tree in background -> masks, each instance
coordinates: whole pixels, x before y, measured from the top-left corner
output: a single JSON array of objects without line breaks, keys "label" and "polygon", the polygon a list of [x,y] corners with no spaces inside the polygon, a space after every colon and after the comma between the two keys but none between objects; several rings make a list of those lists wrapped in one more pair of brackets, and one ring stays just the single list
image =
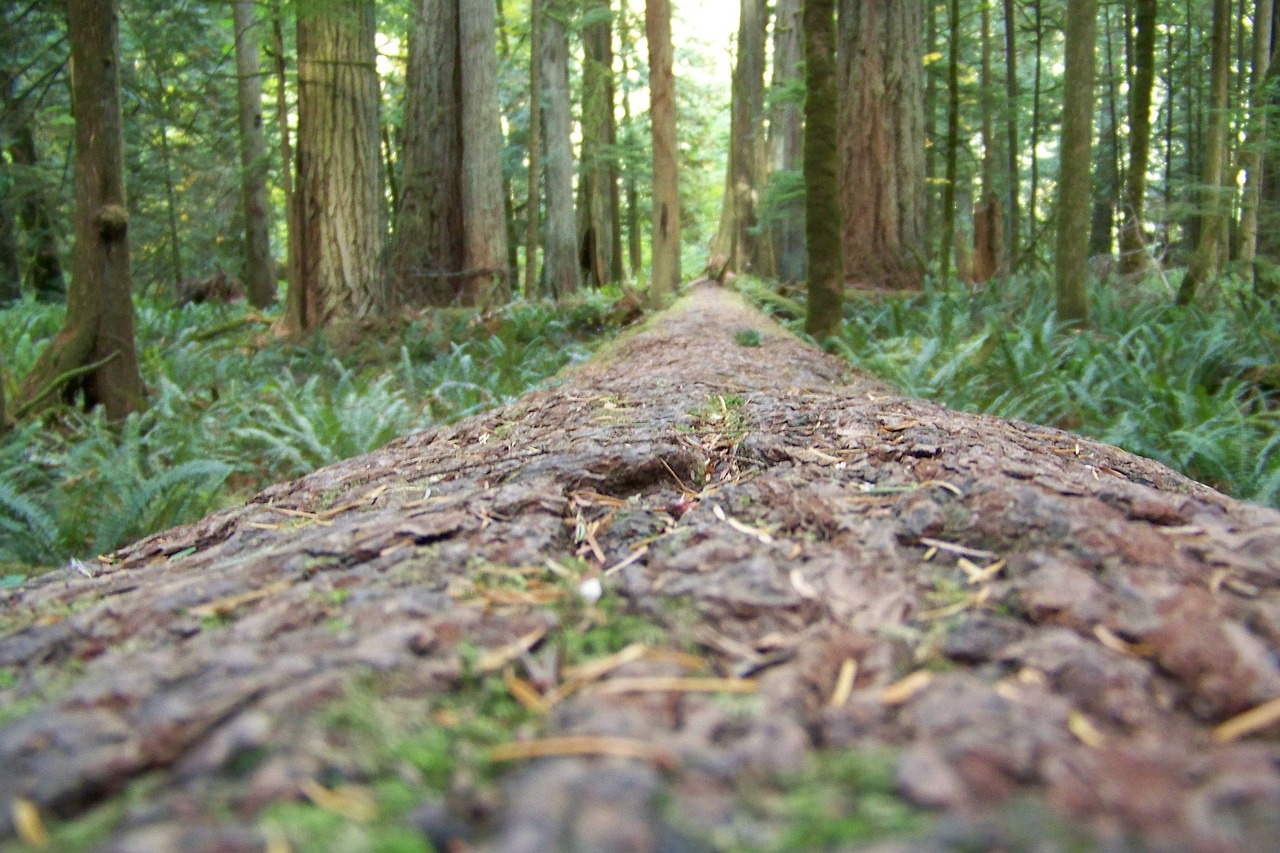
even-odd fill
[{"label": "tree in background", "polygon": [[803,0],[803,32],[805,67],[805,105],[804,172],[806,195],[806,253],[808,277],[808,301],[805,326],[807,332],[820,340],[838,334],[842,320],[843,282],[840,194],[838,182],[839,158],[837,149],[838,101],[835,60],[836,48],[835,0]]},{"label": "tree in background", "polygon": [[960,0],[950,0],[948,11],[947,131],[945,141],[945,173],[941,203],[942,211],[940,243],[938,253],[939,277],[945,283],[950,275],[956,235],[955,215],[956,211],[956,195],[958,180],[958,158],[960,143],[960,111],[961,107],[960,88]]},{"label": "tree in background", "polygon": [[1194,253],[1177,295],[1177,304],[1186,305],[1193,301],[1198,289],[1213,273],[1226,229],[1230,206],[1225,196],[1228,188],[1223,187],[1224,161],[1226,154],[1228,79],[1229,74],[1231,5],[1229,0],[1214,0],[1209,121],[1203,162],[1204,170],[1200,192],[1202,217]]},{"label": "tree in background", "polygon": [[383,266],[386,215],[378,132],[379,98],[375,42],[375,4],[370,0],[339,6],[327,3],[300,10],[297,24],[299,104],[297,201],[299,205],[301,294],[291,303],[290,327],[304,331],[338,323],[385,317],[389,294]]},{"label": "tree in background", "polygon": [[761,147],[764,143],[764,78],[767,37],[768,7],[765,0],[741,0],[736,55],[733,69],[730,120],[729,152],[719,226],[711,250],[711,266],[716,269],[771,272],[762,262],[761,251],[767,244],[756,239],[758,224],[757,198],[763,183]]},{"label": "tree in background", "polygon": [[551,295],[559,300],[578,290],[580,278],[573,190],[574,166],[569,71],[569,49],[566,25],[567,9],[555,0],[546,0],[548,7],[544,18],[540,60],[542,65],[542,126],[545,149],[545,280]]},{"label": "tree in background", "polygon": [[772,239],[777,274],[783,281],[799,281],[804,275],[804,217],[802,192],[803,110],[802,28],[800,0],[779,0],[774,13],[773,76],[771,85],[769,130],[770,172],[765,205],[770,211],[766,224]]},{"label": "tree in background", "polygon": [[29,411],[50,401],[59,390],[67,398],[80,389],[86,407],[103,406],[110,419],[117,420],[144,408],[144,392],[135,349],[129,251],[129,218],[125,197],[117,9],[114,0],[69,0],[66,6],[72,70],[72,101],[75,118],[75,164],[76,210],[72,276],[65,320],[59,334],[48,344],[28,374],[19,393],[17,411]]},{"label": "tree in background", "polygon": [[877,0],[841,0],[839,17],[840,75],[839,188],[843,220],[842,239],[845,278],[859,286],[898,290],[919,288],[923,285],[925,168],[923,51],[924,19],[923,0],[884,3]]},{"label": "tree in background", "polygon": [[525,261],[523,291],[525,298],[532,299],[537,297],[540,208],[541,161],[542,153],[541,125],[542,73],[541,62],[542,22],[545,3],[540,0],[531,0],[530,8],[529,117],[528,156],[529,161],[526,210]]},{"label": "tree in background", "polygon": [[239,114],[242,198],[245,234],[245,263],[244,276],[248,298],[256,307],[265,307],[275,301],[276,285],[275,263],[271,251],[269,234],[271,222],[267,184],[267,150],[262,117],[262,88],[259,55],[259,39],[255,19],[254,0],[234,0],[233,9]]},{"label": "tree in background", "polygon": [[1069,324],[1086,325],[1088,318],[1087,288],[1091,178],[1090,173],[1093,126],[1094,76],[1097,0],[1068,0],[1065,36],[1065,60],[1063,110],[1057,216],[1056,298],[1058,319]]},{"label": "tree in background", "polygon": [[1133,58],[1134,74],[1130,90],[1129,147],[1129,166],[1125,190],[1120,242],[1121,271],[1126,274],[1139,273],[1148,265],[1145,234],[1145,198],[1151,134],[1150,112],[1155,74],[1154,66],[1158,0],[1137,0],[1134,12]]},{"label": "tree in background", "polygon": [[578,229],[579,256],[583,277],[596,286],[622,279],[622,267],[619,200],[614,152],[616,133],[612,37],[612,0],[584,0],[582,24],[583,53],[580,170],[579,176]]},{"label": "tree in background", "polygon": [[680,283],[680,223],[675,96],[670,0],[646,0],[645,18],[650,70],[650,115],[653,167],[653,219],[651,251],[651,299],[656,305]]}]

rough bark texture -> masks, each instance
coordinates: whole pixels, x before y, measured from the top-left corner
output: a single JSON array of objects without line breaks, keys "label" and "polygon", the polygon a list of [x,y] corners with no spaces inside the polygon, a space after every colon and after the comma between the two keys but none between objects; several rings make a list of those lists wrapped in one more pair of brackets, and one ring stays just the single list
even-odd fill
[{"label": "rough bark texture", "polygon": [[924,6],[922,0],[887,3],[880,0],[840,0],[840,187],[843,221],[844,276],[856,286],[900,290],[922,287],[924,267],[925,146],[923,100],[923,64]]},{"label": "rough bark texture", "polygon": [[458,32],[458,6],[456,0],[422,0],[410,37],[400,158],[401,188],[390,265],[398,298],[409,303],[443,305],[453,301],[462,283],[456,275],[465,267],[463,210],[461,117],[458,104],[460,79]]},{"label": "rough bark texture", "polygon": [[538,297],[539,267],[538,262],[541,203],[542,159],[541,125],[542,121],[542,65],[543,11],[546,5],[545,0],[532,0],[530,11],[530,63],[529,67],[530,93],[528,159],[528,178],[526,202],[525,261],[523,291],[526,298],[531,299]]},{"label": "rough bark texture", "polygon": [[564,298],[578,289],[580,275],[577,251],[577,234],[573,194],[574,162],[571,137],[572,129],[568,56],[569,52],[564,8],[554,4],[545,15],[542,54],[544,88],[543,97],[543,131],[546,149],[545,164],[546,221],[545,232],[545,279],[552,295],[557,298]]},{"label": "rough bark texture", "polygon": [[805,66],[805,96],[804,177],[806,204],[807,331],[819,339],[836,334],[840,327],[844,286],[841,235],[841,209],[838,182],[840,162],[837,141],[839,109],[836,76],[836,45],[835,0],[803,0],[803,27]]},{"label": "rough bark texture", "polygon": [[[102,405],[111,419],[121,419],[144,406],[144,392],[135,349],[128,234],[129,220],[125,195],[118,45],[118,16],[114,0],[73,0],[67,4],[68,38],[71,47],[73,108],[76,119],[76,205],[72,279],[63,327],[42,353],[25,379],[18,396],[20,406],[35,405],[53,382],[61,380],[71,370],[96,364],[97,368],[62,386],[67,397],[82,389],[86,406]],[[47,402],[57,396],[43,396]]]},{"label": "rough bark texture", "polygon": [[463,208],[468,278],[464,287],[464,301],[477,305],[496,288],[501,291],[509,285],[507,224],[505,216],[502,157],[503,140],[500,120],[497,75],[497,30],[494,0],[460,0],[459,5],[459,34],[462,75],[461,96],[463,155]]},{"label": "rough bark texture", "polygon": [[2,167],[10,183],[3,213],[9,220],[10,229],[19,224],[28,232],[31,247],[28,260],[13,256],[17,274],[12,280],[13,296],[19,289],[24,278],[41,302],[60,302],[65,298],[67,287],[59,251],[59,236],[52,209],[53,190],[35,178],[38,165],[38,154],[27,106],[14,98],[10,87],[6,85],[1,93],[4,99],[0,131],[5,137],[9,159]]},{"label": "rough bark texture", "polygon": [[1070,0],[1067,9],[1063,107],[1057,218],[1056,268],[1056,298],[1058,318],[1064,322],[1083,325],[1088,320],[1087,275],[1091,179],[1091,153],[1093,129],[1095,44],[1097,0]]},{"label": "rough bark texture", "polygon": [[1134,18],[1134,74],[1130,97],[1130,117],[1129,166],[1125,192],[1125,204],[1122,214],[1120,257],[1122,274],[1140,273],[1147,265],[1147,258],[1144,219],[1146,180],[1150,149],[1150,112],[1155,74],[1155,47],[1157,16],[1157,0],[1137,0]]},{"label": "rough bark texture", "polygon": [[297,22],[299,69],[298,189],[301,287],[304,297],[300,327],[304,329],[377,318],[387,313],[389,296],[383,262],[386,222],[379,134],[379,89],[375,60],[375,9],[372,0],[304,10]]},{"label": "rough bark texture", "polygon": [[[796,96],[796,88],[803,85],[801,0],[779,0],[774,13],[773,77],[772,82],[773,98],[769,126],[769,138],[771,157],[771,181],[782,175],[790,182],[802,169],[803,136],[803,99]],[[774,211],[769,223],[778,278],[783,281],[802,281],[805,275],[804,256],[804,218],[803,199],[773,200],[783,209]]]},{"label": "rough bark texture", "polygon": [[276,301],[276,269],[270,245],[270,211],[267,190],[267,152],[262,113],[262,86],[259,53],[259,32],[255,19],[254,0],[234,0],[233,12],[238,90],[240,152],[242,173],[242,200],[245,222],[245,268],[243,277],[250,302],[257,307],[264,307]]},{"label": "rough bark texture", "polygon": [[1008,194],[1008,255],[1010,272],[1015,271],[1021,249],[1021,224],[1020,201],[1021,181],[1019,136],[1018,132],[1019,110],[1019,88],[1017,65],[1016,22],[1014,0],[1003,0],[1006,65],[1005,71],[1006,99],[1005,110],[1007,126],[1006,142]]},{"label": "rough bark texture", "polygon": [[[1211,727],[1280,694],[1280,512],[1231,500],[1149,461],[1061,432],[903,399],[785,333],[718,287],[708,287],[556,388],[264,491],[248,504],[140,542],[89,572],[63,571],[0,593],[0,666],[17,676],[0,684],[0,700],[31,709],[0,726],[0,802],[23,796],[47,814],[76,815],[147,774],[152,783],[111,830],[110,850],[262,850],[261,810],[369,772],[373,756],[352,753],[351,732],[325,710],[352,682],[450,738],[447,698],[523,658],[532,672],[585,618],[573,584],[515,596],[502,577],[549,578],[548,559],[573,577],[584,564],[622,568],[599,576],[610,613],[656,622],[661,632],[557,700],[558,675],[533,691],[554,705],[535,725],[551,736],[605,736],[640,758],[542,758],[507,774],[501,797],[464,777],[418,812],[440,850],[470,832],[469,850],[722,850],[726,837],[753,849],[771,844],[770,794],[820,749],[844,756],[891,749],[895,796],[948,816],[936,833],[876,850],[1119,849],[1263,851],[1280,845],[1280,747],[1274,729],[1231,737]],[[749,698],[641,687],[623,680],[692,672],[726,677]],[[735,346],[734,330],[757,329],[760,347]],[[82,672],[49,689],[51,672]]]},{"label": "rough bark texture", "polygon": [[646,0],[645,21],[649,68],[651,142],[653,163],[653,215],[651,249],[651,298],[656,304],[674,290],[680,279],[681,220],[680,215],[678,173],[678,143],[676,129],[675,83],[673,71],[673,49],[671,23],[671,10],[669,0]]},{"label": "rough bark texture", "polygon": [[[956,239],[956,200],[958,176],[958,159],[960,139],[960,97],[959,56],[961,49],[959,0],[951,0],[948,9],[948,48],[947,97],[948,103],[946,145],[944,152],[945,162],[945,172],[941,204],[941,241],[938,254],[939,278],[944,284],[949,280]],[[1033,172],[1032,185],[1033,210],[1034,200],[1035,178]],[[1033,129],[1038,125],[1033,121]]]},{"label": "rough bark texture", "polygon": [[285,314],[286,329],[292,334],[300,334],[302,330],[302,319],[306,304],[301,275],[301,239],[299,219],[300,212],[295,189],[294,171],[295,159],[289,123],[288,91],[284,42],[284,29],[281,0],[269,0],[269,12],[272,30],[273,63],[276,91],[275,117],[279,142],[281,187],[285,201],[286,239],[285,277],[287,284]]},{"label": "rough bark texture", "polygon": [[1220,245],[1226,232],[1230,193],[1235,187],[1223,187],[1224,164],[1227,153],[1227,115],[1230,54],[1231,5],[1229,0],[1215,0],[1212,35],[1211,80],[1209,108],[1209,122],[1203,162],[1204,168],[1199,196],[1202,213],[1200,230],[1192,257],[1177,296],[1178,305],[1186,305],[1193,301],[1199,287],[1214,275],[1219,259]]},{"label": "rough bark texture", "polygon": [[986,283],[1000,273],[1004,258],[1003,237],[1003,219],[999,197],[994,191],[987,195],[985,202],[974,209],[974,235],[972,269],[972,284]]},{"label": "rough bark texture", "polygon": [[740,0],[739,25],[736,38],[736,50],[732,81],[729,150],[719,226],[712,244],[710,266],[717,270],[730,269],[740,272],[761,273],[757,236],[759,195],[764,177],[760,172],[761,159],[759,154],[764,143],[764,82],[768,9],[766,0]]},{"label": "rough bark texture", "polygon": [[1252,90],[1250,102],[1250,121],[1241,164],[1246,173],[1247,178],[1241,203],[1240,226],[1240,259],[1248,276],[1255,276],[1254,263],[1257,253],[1259,198],[1264,178],[1262,173],[1268,134],[1267,82],[1272,79],[1271,68],[1272,33],[1276,0],[1257,0],[1254,17],[1252,68]]},{"label": "rough bark texture", "polygon": [[583,14],[589,21],[582,31],[583,51],[581,137],[578,213],[578,248],[582,277],[590,284],[597,286],[620,279],[622,262],[617,180],[612,148],[616,139],[612,36],[612,0],[585,0]]}]

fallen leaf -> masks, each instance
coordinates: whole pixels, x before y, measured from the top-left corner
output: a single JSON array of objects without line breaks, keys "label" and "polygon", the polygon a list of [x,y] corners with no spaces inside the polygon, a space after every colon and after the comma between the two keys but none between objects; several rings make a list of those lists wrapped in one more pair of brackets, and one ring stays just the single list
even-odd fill
[{"label": "fallen leaf", "polygon": [[29,846],[39,849],[47,849],[50,843],[50,838],[41,818],[37,806],[30,800],[20,797],[14,799],[11,806],[11,814],[15,830],[23,843]]},{"label": "fallen leaf", "polygon": [[857,662],[854,658],[846,658],[842,665],[828,703],[830,707],[841,708],[846,704],[852,692],[858,669]]},{"label": "fallen leaf", "polygon": [[548,629],[544,626],[539,626],[511,643],[496,649],[490,650],[481,655],[477,662],[477,668],[481,673],[494,672],[502,668],[525,652],[529,651],[545,637]]},{"label": "fallen leaf", "polygon": [[301,787],[306,796],[319,808],[360,823],[369,823],[377,817],[376,803],[370,790],[362,786],[346,785],[332,789],[328,789],[311,779],[304,779]]},{"label": "fallen leaf", "polygon": [[535,687],[528,681],[516,675],[509,666],[503,670],[503,679],[510,695],[525,708],[536,713],[543,713],[549,707]]},{"label": "fallen leaf", "polygon": [[642,677],[619,678],[600,682],[592,688],[592,692],[606,694],[641,692],[687,692],[710,693],[755,693],[758,684],[753,680],[731,678],[651,676],[653,677]]},{"label": "fallen leaf", "polygon": [[803,574],[799,568],[793,568],[790,573],[790,582],[797,593],[803,598],[817,600],[820,596],[816,589],[804,578]]},{"label": "fallen leaf", "polygon": [[508,762],[543,757],[568,756],[605,756],[638,759],[651,762],[664,767],[674,766],[675,762],[670,753],[645,741],[634,739],[584,735],[574,736],[551,737],[534,740],[513,742],[491,748],[487,756],[491,762]]},{"label": "fallen leaf", "polygon": [[1280,698],[1276,698],[1231,718],[1215,728],[1212,734],[1213,740],[1218,743],[1229,743],[1272,726],[1280,721]]},{"label": "fallen leaf", "polygon": [[1069,731],[1079,740],[1087,746],[1097,749],[1103,747],[1106,743],[1106,738],[1096,727],[1088,717],[1078,710],[1072,710],[1068,715],[1067,724]]},{"label": "fallen leaf", "polygon": [[198,619],[229,616],[243,606],[271,596],[283,591],[291,586],[293,582],[291,579],[284,579],[258,589],[230,596],[188,609],[188,614]]},{"label": "fallen leaf", "polygon": [[893,706],[904,704],[929,685],[934,678],[934,674],[926,670],[919,670],[888,686],[881,692],[881,700],[884,705]]}]

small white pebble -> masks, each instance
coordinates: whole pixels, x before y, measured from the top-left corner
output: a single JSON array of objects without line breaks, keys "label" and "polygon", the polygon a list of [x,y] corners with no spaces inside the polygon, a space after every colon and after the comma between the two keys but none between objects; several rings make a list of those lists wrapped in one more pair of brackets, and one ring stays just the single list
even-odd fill
[{"label": "small white pebble", "polygon": [[603,592],[603,587],[599,577],[591,577],[580,582],[579,587],[579,593],[582,599],[589,605],[594,605],[601,599]]}]

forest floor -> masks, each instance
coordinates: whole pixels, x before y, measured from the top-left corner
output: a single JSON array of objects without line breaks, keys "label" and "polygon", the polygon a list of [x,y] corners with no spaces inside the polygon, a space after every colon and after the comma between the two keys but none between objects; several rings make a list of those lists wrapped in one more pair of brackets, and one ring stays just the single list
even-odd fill
[{"label": "forest floor", "polygon": [[148,851],[422,850],[554,851],[851,850],[1280,850],[1280,512],[1230,499],[1152,462],[1067,433],[907,400],[788,334],[731,292],[703,285],[643,328],[521,401],[269,488],[244,505],[0,594],[0,848]]}]

